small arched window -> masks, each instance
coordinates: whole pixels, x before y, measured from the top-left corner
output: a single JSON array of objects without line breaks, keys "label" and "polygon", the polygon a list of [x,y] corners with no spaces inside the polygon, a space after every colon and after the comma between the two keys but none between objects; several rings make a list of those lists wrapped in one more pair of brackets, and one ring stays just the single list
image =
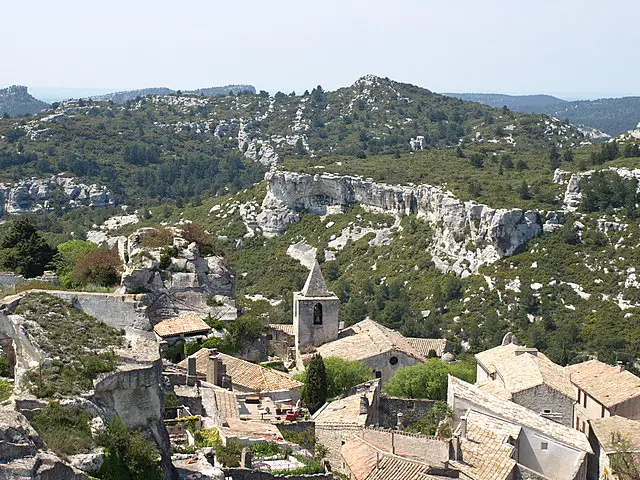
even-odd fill
[{"label": "small arched window", "polygon": [[323,323],[323,319],[322,304],[318,303],[317,302],[314,306],[313,315],[313,324],[316,325],[322,325]]},{"label": "small arched window", "polygon": [[393,366],[397,364],[398,364],[398,358],[399,357],[393,356],[389,359],[389,363]]}]

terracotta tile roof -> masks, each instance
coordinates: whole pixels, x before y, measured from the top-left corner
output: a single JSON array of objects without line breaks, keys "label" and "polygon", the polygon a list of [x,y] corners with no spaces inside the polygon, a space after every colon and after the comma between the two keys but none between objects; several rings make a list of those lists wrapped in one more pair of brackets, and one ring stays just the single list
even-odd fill
[{"label": "terracotta tile roof", "polygon": [[368,414],[360,414],[361,396],[365,394],[371,406],[373,403],[375,392],[378,387],[378,382],[372,382],[371,386],[365,391],[336,400],[326,405],[315,413],[312,418],[316,424],[343,424],[365,426],[368,418]]},{"label": "terracotta tile roof", "polygon": [[[232,384],[239,386],[245,389],[261,392],[283,390],[292,390],[302,388],[302,383],[295,380],[289,375],[280,371],[263,367],[259,365],[228,355],[222,353],[218,353],[219,357],[226,368],[226,374],[230,376]],[[209,353],[212,351],[208,349],[202,349],[194,354],[196,357],[196,370],[199,375],[206,376]],[[184,370],[187,370],[188,359],[185,359],[177,365]]]},{"label": "terracotta tile roof", "polygon": [[341,448],[342,457],[352,474],[354,480],[429,480],[437,478],[429,475],[430,465],[390,454],[375,447],[369,443],[354,435],[348,438]]},{"label": "terracotta tile roof", "polygon": [[288,335],[293,336],[294,336],[294,325],[292,324],[270,324],[269,323],[268,328],[278,330]]},{"label": "terracotta tile roof", "polygon": [[513,456],[515,447],[511,443],[518,439],[522,427],[485,414],[471,410],[467,414],[467,440],[462,439],[460,446],[462,453],[462,461],[451,461],[451,467],[458,469],[467,476],[476,480],[506,480],[510,477],[517,463]]},{"label": "terracotta tile roof", "polygon": [[165,320],[160,322],[154,326],[154,332],[162,338],[166,338],[175,336],[209,332],[211,329],[201,318],[195,315],[185,315]]},{"label": "terracotta tile roof", "polygon": [[613,366],[594,360],[568,366],[564,369],[569,372],[571,381],[575,385],[586,392],[598,401],[608,408],[612,407],[633,398],[640,396],[640,379],[628,371],[624,370],[617,366]]},{"label": "terracotta tile roof", "polygon": [[478,387],[465,382],[449,375],[448,389],[450,398],[455,402],[459,399],[468,404],[478,405],[478,409],[489,412],[496,417],[528,428],[550,438],[588,453],[592,453],[588,440],[583,433],[540,416],[531,410],[510,401],[485,392]]},{"label": "terracotta tile roof", "polygon": [[222,434],[226,437],[248,437],[254,439],[260,439],[266,441],[275,441],[284,442],[284,438],[279,430],[275,425],[265,422],[251,420],[247,421],[232,418],[227,421],[229,426],[219,428]]},{"label": "terracotta tile roof", "polygon": [[613,416],[589,421],[591,426],[592,431],[600,443],[607,454],[617,451],[613,445],[613,441],[619,438],[623,439],[629,442],[633,452],[640,452],[640,422],[622,417],[618,416]]},{"label": "terracotta tile roof", "polygon": [[446,339],[433,339],[410,337],[405,337],[406,341],[416,350],[424,357],[426,358],[431,350],[435,351],[436,355],[440,358],[447,351],[448,347],[448,343]]},{"label": "terracotta tile roof", "polygon": [[406,338],[400,334],[369,319],[365,319],[342,331],[338,339],[320,346],[316,349],[324,358],[334,356],[349,360],[363,360],[384,353],[394,351],[401,352],[418,360],[422,361],[424,358],[422,354],[409,344]]},{"label": "terracotta tile roof", "polygon": [[[499,394],[501,387],[510,395],[544,384],[570,398],[575,397],[568,374],[564,368],[554,363],[543,354],[534,349],[511,344],[496,347],[477,354],[476,358],[481,367],[496,376],[495,381],[500,385],[491,387],[494,394]],[[487,384],[483,384],[483,389],[487,390]]]},{"label": "terracotta tile roof", "polygon": [[228,423],[229,419],[239,419],[239,412],[236,394],[228,390],[214,386],[213,388],[215,407],[221,423]]}]

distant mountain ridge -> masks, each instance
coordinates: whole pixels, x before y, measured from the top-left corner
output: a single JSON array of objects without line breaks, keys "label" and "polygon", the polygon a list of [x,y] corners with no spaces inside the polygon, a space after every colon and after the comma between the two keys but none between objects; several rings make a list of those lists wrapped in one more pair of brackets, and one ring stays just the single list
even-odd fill
[{"label": "distant mountain ridge", "polygon": [[539,94],[535,95],[514,95],[486,93],[444,93],[444,95],[467,101],[471,101],[488,105],[494,108],[501,108],[505,105],[511,110],[523,113],[546,113],[544,109],[553,106],[569,102],[550,95]]},{"label": "distant mountain ridge", "polygon": [[506,106],[511,110],[521,113],[541,113],[562,119],[566,119],[573,124],[593,128],[610,135],[615,136],[634,129],[640,120],[640,96],[591,100],[566,101],[550,95],[516,95],[494,94],[460,93],[444,93],[443,95],[484,104],[497,108]]},{"label": "distant mountain ridge", "polygon": [[34,114],[39,112],[44,109],[49,107],[49,104],[41,101],[30,95],[26,86],[14,85],[0,90],[0,115],[19,116],[27,114]]},{"label": "distant mountain ridge", "polygon": [[167,95],[176,93],[179,91],[184,94],[200,95],[210,97],[222,96],[231,94],[244,93],[249,93],[256,94],[256,89],[251,85],[227,85],[227,86],[203,88],[194,90],[175,90],[164,87],[159,87],[117,92],[89,97],[93,100],[100,101],[112,101],[117,104],[123,104],[136,98],[152,95]]}]

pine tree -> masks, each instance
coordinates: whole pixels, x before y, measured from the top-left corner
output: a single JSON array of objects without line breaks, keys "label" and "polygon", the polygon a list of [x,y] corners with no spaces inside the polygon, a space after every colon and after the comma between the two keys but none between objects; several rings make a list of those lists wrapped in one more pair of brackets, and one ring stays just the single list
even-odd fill
[{"label": "pine tree", "polygon": [[519,189],[519,195],[521,199],[526,200],[530,199],[531,197],[528,185],[526,181],[523,181]]},{"label": "pine tree", "polygon": [[312,358],[307,370],[307,380],[302,393],[302,399],[304,404],[312,414],[318,410],[326,402],[327,396],[327,384],[326,369],[322,358],[319,354],[315,354]]}]

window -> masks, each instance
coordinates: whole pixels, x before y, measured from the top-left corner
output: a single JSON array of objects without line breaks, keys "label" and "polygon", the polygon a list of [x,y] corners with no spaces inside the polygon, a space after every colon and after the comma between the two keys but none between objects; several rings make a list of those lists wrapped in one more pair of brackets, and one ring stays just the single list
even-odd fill
[{"label": "window", "polygon": [[394,356],[392,356],[389,360],[389,362],[392,366],[398,364],[398,357]]},{"label": "window", "polygon": [[380,379],[382,376],[382,372],[377,370],[375,372],[375,378],[376,378]]},{"label": "window", "polygon": [[313,315],[313,325],[322,325],[323,323],[323,319],[322,304],[318,303],[317,302],[314,306]]},{"label": "window", "polygon": [[587,395],[585,392],[583,395],[583,405],[586,409],[587,405]]},{"label": "window", "polygon": [[581,390],[578,389],[578,396],[577,403],[580,404],[581,404]]},{"label": "window", "polygon": [[580,430],[580,421],[579,417],[576,417],[575,428],[578,430]]},{"label": "window", "polygon": [[540,447],[541,450],[548,450],[548,442],[541,442]]},{"label": "window", "polygon": [[551,410],[550,409],[546,409],[542,412],[545,414],[550,414],[551,412]]},{"label": "window", "polygon": [[604,418],[605,416],[605,407],[606,406],[602,405],[601,413],[601,417]]},{"label": "window", "polygon": [[268,334],[267,337],[268,340],[273,340],[273,336],[272,334]]}]

